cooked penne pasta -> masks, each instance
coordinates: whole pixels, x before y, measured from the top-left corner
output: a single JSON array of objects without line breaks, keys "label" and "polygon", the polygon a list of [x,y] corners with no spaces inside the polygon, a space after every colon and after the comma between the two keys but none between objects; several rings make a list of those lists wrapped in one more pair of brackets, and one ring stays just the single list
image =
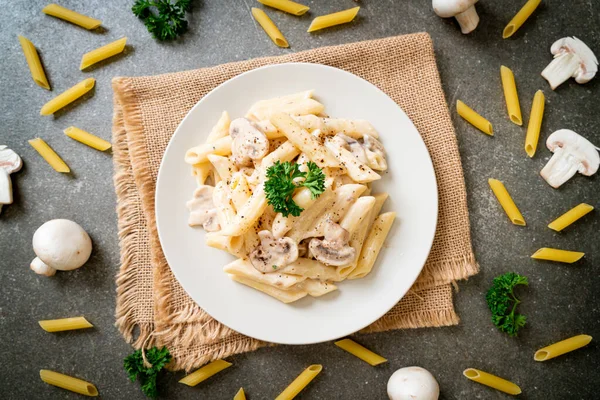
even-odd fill
[{"label": "cooked penne pasta", "polygon": [[298,275],[310,279],[315,280],[335,282],[341,280],[341,278],[334,267],[327,266],[316,260],[307,258],[300,257],[295,261],[279,271],[282,273],[292,275]]},{"label": "cooked penne pasta", "polygon": [[226,156],[231,154],[232,139],[231,136],[225,136],[212,143],[207,143],[190,149],[186,152],[185,159],[186,163],[194,165],[206,162],[208,161],[208,155],[211,154]]},{"label": "cooked penne pasta", "polygon": [[344,339],[336,342],[334,344],[339,347],[360,359],[366,362],[372,366],[375,366],[387,362],[387,359],[384,358],[350,339]]},{"label": "cooked penne pasta", "polygon": [[481,131],[493,137],[493,128],[491,123],[486,119],[480,115],[461,101],[457,99],[457,113],[464,119],[472,125]]},{"label": "cooked penne pasta", "polygon": [[305,14],[310,8],[307,6],[288,0],[258,0],[261,4],[286,12],[298,16]]},{"label": "cooked penne pasta", "polygon": [[525,150],[529,157],[533,157],[535,153],[538,144],[541,127],[545,105],[545,98],[542,91],[538,90],[534,96],[530,116],[525,143]]},{"label": "cooked penne pasta", "polygon": [[248,259],[241,259],[241,258],[226,265],[223,269],[225,272],[231,275],[240,276],[251,280],[255,282],[267,285],[284,290],[291,288],[306,280],[306,277],[294,275],[287,275],[278,271],[278,273],[263,273],[256,270]]},{"label": "cooked penne pasta", "polygon": [[318,115],[324,110],[324,106],[319,102],[311,98],[306,99],[300,99],[288,102],[279,103],[266,107],[253,109],[249,116],[261,120],[270,120],[271,116],[276,113],[283,113],[289,115],[290,117],[307,115],[312,114]]},{"label": "cooked penne pasta", "polygon": [[239,283],[243,284],[268,295],[284,303],[289,303],[294,302],[303,298],[309,294],[304,290],[298,289],[294,289],[282,290],[266,284],[260,283],[239,275],[231,275],[230,273],[229,277],[233,280]]},{"label": "cooked penne pasta", "polygon": [[375,129],[370,122],[363,120],[352,120],[318,117],[317,115],[310,115],[296,116],[292,118],[304,129],[312,133],[313,132],[318,129],[326,135],[334,135],[342,131],[346,135],[355,139],[362,139],[365,134],[375,138],[379,138],[379,134]]},{"label": "cooked penne pasta", "polygon": [[51,90],[42,64],[37,51],[33,43],[23,36],[19,35],[18,38],[20,43],[30,71],[32,78],[37,85],[47,90]]},{"label": "cooked penne pasta", "polygon": [[91,30],[98,28],[102,23],[100,20],[94,19],[66,8],[63,7],[56,4],[50,4],[42,9],[42,12],[46,14],[66,21],[82,27],[86,29]]},{"label": "cooked penne pasta", "polygon": [[229,115],[227,111],[223,111],[219,119],[209,134],[206,140],[207,143],[213,143],[222,138],[229,135],[230,119]]},{"label": "cooked penne pasta", "polygon": [[553,261],[567,263],[573,263],[579,261],[583,256],[584,258],[585,253],[581,252],[563,250],[559,249],[549,248],[540,248],[530,257],[534,259]]},{"label": "cooked penne pasta", "polygon": [[213,192],[213,202],[215,206],[220,226],[224,229],[233,223],[236,216],[235,210],[233,208],[227,188],[225,181],[219,181],[215,186]]},{"label": "cooked penne pasta", "polygon": [[231,366],[232,364],[226,361],[222,360],[215,360],[195,371],[187,375],[178,382],[192,387],[195,386],[216,374],[221,371]]},{"label": "cooked penne pasta", "polygon": [[[296,217],[291,215],[285,217],[280,213],[278,213],[273,223],[273,229],[272,227],[273,235],[277,238],[282,238],[294,225],[300,218],[300,216]],[[317,198],[313,198],[309,188],[302,188],[294,195],[293,199],[296,204],[305,210],[311,207],[317,200]]]},{"label": "cooked penne pasta", "polygon": [[87,321],[85,317],[81,316],[82,317],[76,317],[60,319],[50,320],[42,320],[38,322],[42,329],[48,332],[56,332],[74,330],[91,328],[94,326]]},{"label": "cooked penne pasta", "polygon": [[255,19],[275,44],[280,47],[286,48],[290,47],[287,41],[281,32],[274,23],[263,10],[256,8],[252,8],[251,11],[252,14]]},{"label": "cooked penne pasta", "polygon": [[358,159],[348,150],[342,147],[337,147],[332,141],[328,140],[325,143],[325,147],[333,154],[338,161],[339,165],[344,166],[347,170],[348,175],[355,181],[361,183],[367,183],[381,179],[381,176],[374,171],[367,165],[364,164]]},{"label": "cooked penne pasta", "polygon": [[68,166],[52,148],[44,141],[40,138],[36,138],[28,141],[31,146],[40,154],[49,165],[53,167],[55,171],[63,173],[69,173],[70,169]]},{"label": "cooked penne pasta", "polygon": [[548,225],[549,228],[559,232],[561,231],[592,211],[594,207],[586,203],[582,203],[571,209],[556,219]]},{"label": "cooked penne pasta", "polygon": [[242,248],[244,244],[244,237],[240,236],[228,236],[220,235],[219,232],[207,232],[206,237],[206,244],[211,247],[226,251],[231,254],[237,257],[244,256],[241,252]]},{"label": "cooked penne pasta", "polygon": [[316,17],[312,22],[307,31],[308,32],[312,32],[323,29],[342,24],[351,22],[355,18],[359,11],[361,7],[355,7],[353,8],[330,14]]},{"label": "cooked penne pasta", "polygon": [[525,226],[526,224],[525,220],[514,202],[512,198],[506,189],[503,183],[495,179],[488,179],[488,182],[492,190],[498,201],[513,224],[521,226]]},{"label": "cooked penne pasta", "polygon": [[59,110],[83,96],[95,86],[95,78],[89,78],[80,82],[54,98],[45,104],[40,111],[40,115],[49,115],[53,114]]},{"label": "cooked penne pasta", "polygon": [[226,235],[237,236],[244,234],[251,228],[253,227],[256,222],[264,212],[267,206],[266,196],[264,190],[264,184],[260,184],[255,190],[247,201],[238,212],[232,222],[222,230],[222,234]]},{"label": "cooked penne pasta", "polygon": [[520,106],[518,96],[514,75],[512,71],[508,68],[504,66],[501,66],[501,77],[504,94],[508,112],[511,121],[516,124],[520,126],[522,125],[522,119]]},{"label": "cooked penne pasta", "polygon": [[339,223],[340,226],[348,231],[348,232],[351,237],[369,215],[376,201],[374,197],[370,196],[365,196],[357,199],[350,207]]},{"label": "cooked penne pasta", "polygon": [[259,101],[253,104],[249,109],[248,114],[254,114],[255,110],[262,109],[283,104],[290,104],[307,99],[313,99],[314,90],[305,90],[305,91],[294,93],[292,94]]},{"label": "cooked penne pasta", "polygon": [[290,400],[294,398],[322,371],[322,365],[315,364],[317,365],[312,365],[307,368],[285,389],[280,395],[276,397],[276,400]]},{"label": "cooked penne pasta", "polygon": [[337,290],[337,286],[331,283],[317,280],[306,279],[295,287],[300,288],[303,290],[306,290],[310,296],[315,297],[320,297],[324,295],[333,291]]},{"label": "cooked penne pasta", "polygon": [[523,24],[531,15],[539,5],[541,2],[541,0],[528,0],[525,4],[507,25],[503,31],[503,38],[505,39],[513,35]]},{"label": "cooked penne pasta", "polygon": [[560,341],[549,346],[543,348],[535,352],[534,357],[534,361],[546,361],[559,356],[565,354],[583,347],[590,343],[592,339],[592,336],[586,335],[578,335],[567,339]]},{"label": "cooked penne pasta", "polygon": [[101,151],[105,151],[111,148],[111,143],[94,135],[73,126],[71,126],[64,130],[65,135],[77,141],[95,149]]},{"label": "cooked penne pasta", "polygon": [[234,397],[233,400],[246,400],[245,392],[244,391],[241,387]]},{"label": "cooked penne pasta", "polygon": [[98,389],[92,384],[83,380],[59,373],[54,371],[42,369],[40,372],[40,378],[46,383],[55,386],[80,394],[92,397],[98,396]]},{"label": "cooked penne pasta", "polygon": [[251,195],[251,191],[246,178],[243,174],[235,174],[232,178],[230,185],[230,195],[231,201],[233,205],[238,213],[246,202],[247,202]]},{"label": "cooked penne pasta", "polygon": [[229,158],[221,156],[214,154],[208,154],[207,157],[209,161],[213,166],[214,170],[218,173],[221,180],[229,181],[234,173],[238,172],[238,168],[236,166]]},{"label": "cooked penne pasta", "polygon": [[508,394],[513,395],[517,395],[521,393],[521,390],[519,386],[509,381],[494,375],[473,368],[469,368],[463,371],[463,375],[471,380],[490,387]]},{"label": "cooked penne pasta", "polygon": [[210,176],[212,169],[210,162],[205,162],[197,164],[192,166],[192,174],[196,179],[197,186],[201,186],[205,184],[208,177]]},{"label": "cooked penne pasta", "polygon": [[370,231],[365,241],[358,259],[357,267],[348,278],[353,279],[363,278],[365,276],[370,273],[390,230],[395,218],[396,214],[395,212],[389,212],[380,215],[376,218]]},{"label": "cooked penne pasta", "polygon": [[128,38],[124,37],[84,54],[81,61],[80,66],[80,70],[84,70],[92,65],[109,58],[114,56],[124,51],[126,44]]}]

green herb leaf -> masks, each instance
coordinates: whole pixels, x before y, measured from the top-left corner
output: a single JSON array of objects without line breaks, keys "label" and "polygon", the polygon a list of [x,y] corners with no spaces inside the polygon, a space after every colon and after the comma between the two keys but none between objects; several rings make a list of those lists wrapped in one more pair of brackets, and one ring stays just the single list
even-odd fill
[{"label": "green herb leaf", "polygon": [[526,316],[516,313],[516,308],[520,301],[514,294],[515,287],[519,285],[528,285],[528,281],[527,277],[511,272],[495,277],[492,286],[486,294],[486,300],[489,308],[492,313],[492,322],[497,326],[499,330],[506,333],[510,336],[516,336],[518,331],[526,325]]},{"label": "green herb leaf", "polygon": [[[293,195],[296,188],[303,186],[309,188],[313,199],[319,196],[324,190],[325,175],[321,169],[313,162],[307,162],[309,172],[301,172],[297,163],[284,162],[276,161],[273,166],[269,167],[266,173],[265,192],[268,202],[273,208],[275,212],[281,213],[286,217],[291,214],[293,216],[299,216],[303,209],[293,201]],[[298,178],[304,178],[303,182],[297,183],[293,181]]]},{"label": "green herb leaf", "polygon": [[139,18],[143,20],[148,30],[156,39],[163,40],[171,40],[176,38],[187,30],[188,23],[185,19],[185,14],[191,7],[191,0],[177,0],[174,4],[169,0],[136,0],[132,8],[132,12]]},{"label": "green herb leaf", "polygon": [[145,367],[141,349],[136,351],[124,359],[124,367],[132,383],[137,379],[140,381],[142,391],[147,397],[155,398],[159,395],[156,385],[158,373],[171,361],[172,357],[165,346],[160,349],[154,347],[146,351],[146,358],[151,367],[149,368]]}]

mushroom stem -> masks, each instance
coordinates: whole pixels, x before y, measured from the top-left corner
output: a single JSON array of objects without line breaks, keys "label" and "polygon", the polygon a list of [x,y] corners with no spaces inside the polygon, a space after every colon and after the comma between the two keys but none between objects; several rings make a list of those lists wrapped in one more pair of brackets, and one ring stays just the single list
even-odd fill
[{"label": "mushroom stem", "polygon": [[563,53],[557,57],[543,70],[541,74],[549,83],[553,90],[573,76],[578,69],[581,62],[580,58],[576,54],[570,53]]},{"label": "mushroom stem", "polygon": [[461,31],[463,34],[467,34],[473,31],[477,26],[479,22],[479,17],[477,13],[474,5],[473,5],[461,13],[454,16],[461,27]]},{"label": "mushroom stem", "polygon": [[562,148],[557,148],[553,156],[539,174],[553,187],[557,188],[574,176],[580,166],[578,160],[568,151],[566,151]]},{"label": "mushroom stem", "polygon": [[57,270],[49,266],[43,262],[40,258],[37,257],[31,262],[30,267],[31,269],[38,274],[48,276],[53,276],[55,275]]}]

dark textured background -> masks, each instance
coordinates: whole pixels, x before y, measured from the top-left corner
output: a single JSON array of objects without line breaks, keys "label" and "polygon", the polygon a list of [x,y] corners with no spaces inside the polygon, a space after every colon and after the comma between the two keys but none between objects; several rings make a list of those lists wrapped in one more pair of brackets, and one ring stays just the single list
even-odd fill
[{"label": "dark textured background", "polygon": [[[600,207],[600,177],[575,177],[559,190],[551,189],[537,174],[551,156],[542,143],[553,130],[570,127],[600,145],[600,77],[582,87],[571,80],[553,93],[539,74],[551,60],[549,49],[554,40],[569,35],[578,36],[600,55],[600,0],[547,0],[513,38],[503,41],[500,32],[525,0],[481,1],[477,6],[482,21],[474,33],[462,36],[454,20],[442,20],[433,13],[430,0],[364,0],[358,19],[352,24],[310,35],[305,32],[313,16],[355,6],[352,0],[306,1],[312,13],[299,18],[272,10],[267,11],[290,41],[291,49],[276,48],[249,15],[255,0],[196,0],[188,33],[175,43],[156,43],[129,10],[133,0],[64,0],[59,3],[102,20],[107,32],[94,33],[41,14],[45,0],[0,0],[0,141],[20,153],[26,166],[13,176],[15,202],[0,215],[0,398],[5,399],[74,399],[78,396],[42,383],[37,372],[42,367],[82,377],[96,384],[103,399],[143,399],[137,383],[130,383],[122,369],[122,360],[131,350],[114,327],[115,277],[119,262],[111,154],[103,154],[64,137],[62,130],[72,124],[109,139],[112,113],[110,78],[119,75],[143,75],[179,71],[261,56],[427,30],[433,38],[442,80],[455,125],[465,172],[475,254],[481,266],[481,273],[467,282],[460,282],[455,304],[462,323],[450,328],[409,330],[359,336],[359,342],[389,358],[389,363],[373,368],[329,343],[307,346],[267,348],[230,358],[235,366],[193,389],[176,383],[183,373],[165,375],[160,382],[164,398],[190,399],[195,398],[230,399],[242,385],[251,399],[273,398],[308,364],[323,363],[324,370],[299,399],[384,399],[387,379],[395,369],[415,364],[429,369],[438,379],[444,399],[497,399],[509,397],[469,381],[460,374],[465,367],[479,368],[516,381],[523,389],[522,399],[595,399],[600,381],[600,351],[596,343],[570,355],[544,363],[533,362],[534,350],[572,335],[586,333],[600,338],[600,238],[598,210],[561,234],[545,227],[552,219],[582,201]],[[27,266],[34,256],[30,239],[39,225],[52,218],[73,218],[89,232],[95,245],[92,258],[82,269],[48,278],[34,274]],[[530,287],[519,292],[529,324],[516,339],[499,333],[490,322],[484,295],[494,275],[512,270],[529,276]],[[506,114],[499,73],[501,63],[515,72],[525,122],[528,118],[533,93],[542,88],[548,101],[537,155],[529,160],[523,149],[525,130],[511,123]],[[46,100],[90,75],[98,80],[93,94],[52,118],[37,115]],[[81,54],[125,35],[131,47],[128,53],[91,71],[78,71]],[[33,84],[16,35],[24,34],[39,48],[54,92],[48,92]],[[527,220],[527,228],[513,226],[502,212],[486,183],[490,176],[504,181]],[[95,326],[93,330],[49,335],[39,328],[37,320],[84,314]],[[64,176],[51,170],[26,142],[33,137],[43,137],[69,164],[74,174]],[[584,251],[587,256],[574,266],[530,260],[529,256],[542,245]],[[493,122],[496,136],[487,138],[455,115],[456,98],[467,103]]]}]

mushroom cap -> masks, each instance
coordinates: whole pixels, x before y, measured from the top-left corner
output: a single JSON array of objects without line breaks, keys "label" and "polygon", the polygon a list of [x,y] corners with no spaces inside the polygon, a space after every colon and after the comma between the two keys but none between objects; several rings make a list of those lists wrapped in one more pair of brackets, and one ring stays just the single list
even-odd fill
[{"label": "mushroom cap", "polygon": [[598,69],[598,61],[592,50],[581,40],[575,37],[564,37],[554,42],[551,47],[551,53],[556,57],[568,53],[576,54],[581,60],[580,66],[574,76],[577,83],[586,83],[594,77]]},{"label": "mushroom cap", "polygon": [[475,4],[479,0],[432,0],[432,6],[434,10],[437,15],[443,18],[449,18],[461,13],[465,11]]},{"label": "mushroom cap", "polygon": [[22,160],[19,155],[5,145],[0,145],[0,167],[6,170],[10,174],[16,172],[20,170],[22,166]]},{"label": "mushroom cap", "polygon": [[594,145],[585,138],[573,131],[568,129],[560,129],[551,134],[548,138],[546,142],[547,147],[550,151],[555,152],[557,148],[569,149],[570,153],[574,157],[580,162],[580,166],[578,172],[584,175],[590,176],[597,172],[600,165],[600,155]]},{"label": "mushroom cap", "polygon": [[91,240],[89,236],[81,226],[72,221],[64,219],[55,219],[47,222],[38,228],[33,237],[33,249],[37,256],[46,264],[54,269],[66,271],[76,269],[80,267],[89,259],[92,248]]},{"label": "mushroom cap", "polygon": [[388,381],[387,388],[388,395],[391,400],[437,400],[439,397],[439,386],[436,380],[430,372],[423,368],[415,366],[402,368],[394,372]]}]

